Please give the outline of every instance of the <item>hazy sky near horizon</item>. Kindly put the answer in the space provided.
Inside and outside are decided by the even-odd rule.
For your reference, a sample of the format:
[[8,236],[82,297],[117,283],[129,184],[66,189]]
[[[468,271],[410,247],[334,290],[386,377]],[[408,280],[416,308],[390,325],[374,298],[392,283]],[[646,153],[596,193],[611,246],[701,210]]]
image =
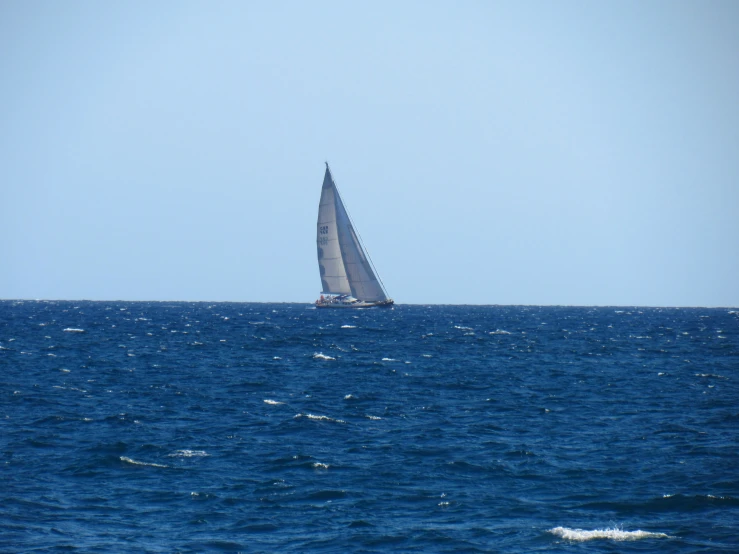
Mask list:
[[330,164],[347,206],[392,297],[399,303],[739,306],[739,1],[498,2],[490,1],[319,2],[177,1],[4,1],[0,3],[0,229],[4,242],[0,279],[0,298],[269,301],[313,301],[320,291],[315,242],[316,220],[325,160]]

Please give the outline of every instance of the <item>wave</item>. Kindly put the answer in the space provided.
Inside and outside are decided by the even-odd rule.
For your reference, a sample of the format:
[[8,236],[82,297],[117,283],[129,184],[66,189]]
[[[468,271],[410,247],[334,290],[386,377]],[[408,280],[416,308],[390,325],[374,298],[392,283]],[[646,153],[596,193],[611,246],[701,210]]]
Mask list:
[[162,468],[168,468],[169,466],[161,464],[137,461],[125,456],[120,456],[120,461],[134,465],[142,466],[146,466]]
[[350,523],[348,527],[351,528],[374,527],[374,525],[365,520],[355,520]]
[[[59,385],[53,385],[52,388],[64,390],[69,390],[81,392],[83,393],[87,393],[88,391],[84,389],[82,389],[75,387],[67,387]],[[69,370],[65,371],[68,372],[68,371]]]
[[566,540],[582,542],[598,539],[607,539],[615,541],[632,541],[653,538],[670,538],[667,534],[663,533],[642,531],[643,530],[630,531],[614,528],[599,529],[591,530],[575,529],[564,527],[555,527],[547,531]]
[[324,421],[328,421],[340,423],[346,423],[346,421],[339,419],[335,419],[328,416],[320,415],[316,415],[308,413],[307,414],[299,413],[294,416],[294,419],[299,419],[304,417],[313,420]]
[[694,509],[701,509],[705,507],[718,506],[722,506],[735,507],[739,506],[739,499],[730,495],[720,496],[710,494],[704,495],[694,495],[692,496],[680,494],[665,494],[661,499],[657,499],[657,502],[667,503],[668,506],[681,508]]
[[66,328],[62,330],[64,331],[62,332],[69,332],[80,333],[84,333],[85,331],[84,329],[74,328]]
[[[184,449],[182,450],[178,450],[168,455],[170,457],[200,457],[211,456],[204,451],[200,450],[192,450]],[[160,467],[166,467],[165,465]]]
[[357,327],[353,325],[352,325],[342,325],[341,328],[344,329],[352,329]]
[[311,493],[306,496],[306,499],[312,500],[331,501],[336,500],[343,499],[347,497],[347,492],[344,490],[339,490],[325,489],[327,490],[322,490]]
[[325,360],[335,360],[336,358],[329,356],[325,355],[322,353],[314,353],[313,357],[314,359]]
[[285,403],[269,399],[264,399],[263,402],[270,405],[280,405]]
[[706,495],[687,495],[679,494],[666,494],[660,497],[653,498],[644,502],[602,502],[586,503],[580,507],[590,509],[595,509],[628,513],[681,512],[699,511],[708,508],[719,506],[735,507],[739,505],[739,499],[728,495],[724,496]]

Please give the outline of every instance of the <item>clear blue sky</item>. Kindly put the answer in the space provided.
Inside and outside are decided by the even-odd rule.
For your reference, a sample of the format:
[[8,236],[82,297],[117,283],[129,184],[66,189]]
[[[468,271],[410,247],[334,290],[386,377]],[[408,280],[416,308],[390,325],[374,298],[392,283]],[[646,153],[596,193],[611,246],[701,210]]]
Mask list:
[[400,303],[739,306],[739,1],[431,2],[67,1],[4,1],[0,1],[0,232],[0,298],[276,301],[314,301],[320,290],[314,233],[325,161],[329,161],[349,209],[391,295]]

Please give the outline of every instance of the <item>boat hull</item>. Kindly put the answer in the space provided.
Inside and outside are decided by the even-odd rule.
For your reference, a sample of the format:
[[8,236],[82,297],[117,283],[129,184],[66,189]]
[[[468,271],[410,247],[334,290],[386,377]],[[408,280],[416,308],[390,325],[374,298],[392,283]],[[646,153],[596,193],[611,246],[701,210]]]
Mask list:
[[351,309],[374,308],[385,308],[392,307],[395,302],[391,299],[382,301],[372,302],[359,301],[351,303],[335,302],[321,302],[319,301],[315,304],[317,308],[326,309]]

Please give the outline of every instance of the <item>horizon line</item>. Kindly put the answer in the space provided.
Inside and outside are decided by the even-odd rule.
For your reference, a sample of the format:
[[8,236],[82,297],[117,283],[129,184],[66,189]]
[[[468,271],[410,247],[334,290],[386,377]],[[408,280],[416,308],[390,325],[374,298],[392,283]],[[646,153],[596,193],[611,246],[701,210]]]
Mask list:
[[[649,305],[627,304],[537,304],[465,303],[450,303],[416,302],[399,303],[395,302],[395,306],[468,306],[491,307],[559,307],[582,308],[669,308],[673,309],[690,308],[721,309],[739,309],[739,306],[721,305]],[[256,301],[234,300],[191,300],[155,299],[137,300],[115,299],[89,299],[79,298],[75,299],[59,298],[0,298],[0,302],[98,302],[102,303],[109,302],[166,302],[189,303],[273,304],[287,304],[314,305],[314,302],[296,301]]]

